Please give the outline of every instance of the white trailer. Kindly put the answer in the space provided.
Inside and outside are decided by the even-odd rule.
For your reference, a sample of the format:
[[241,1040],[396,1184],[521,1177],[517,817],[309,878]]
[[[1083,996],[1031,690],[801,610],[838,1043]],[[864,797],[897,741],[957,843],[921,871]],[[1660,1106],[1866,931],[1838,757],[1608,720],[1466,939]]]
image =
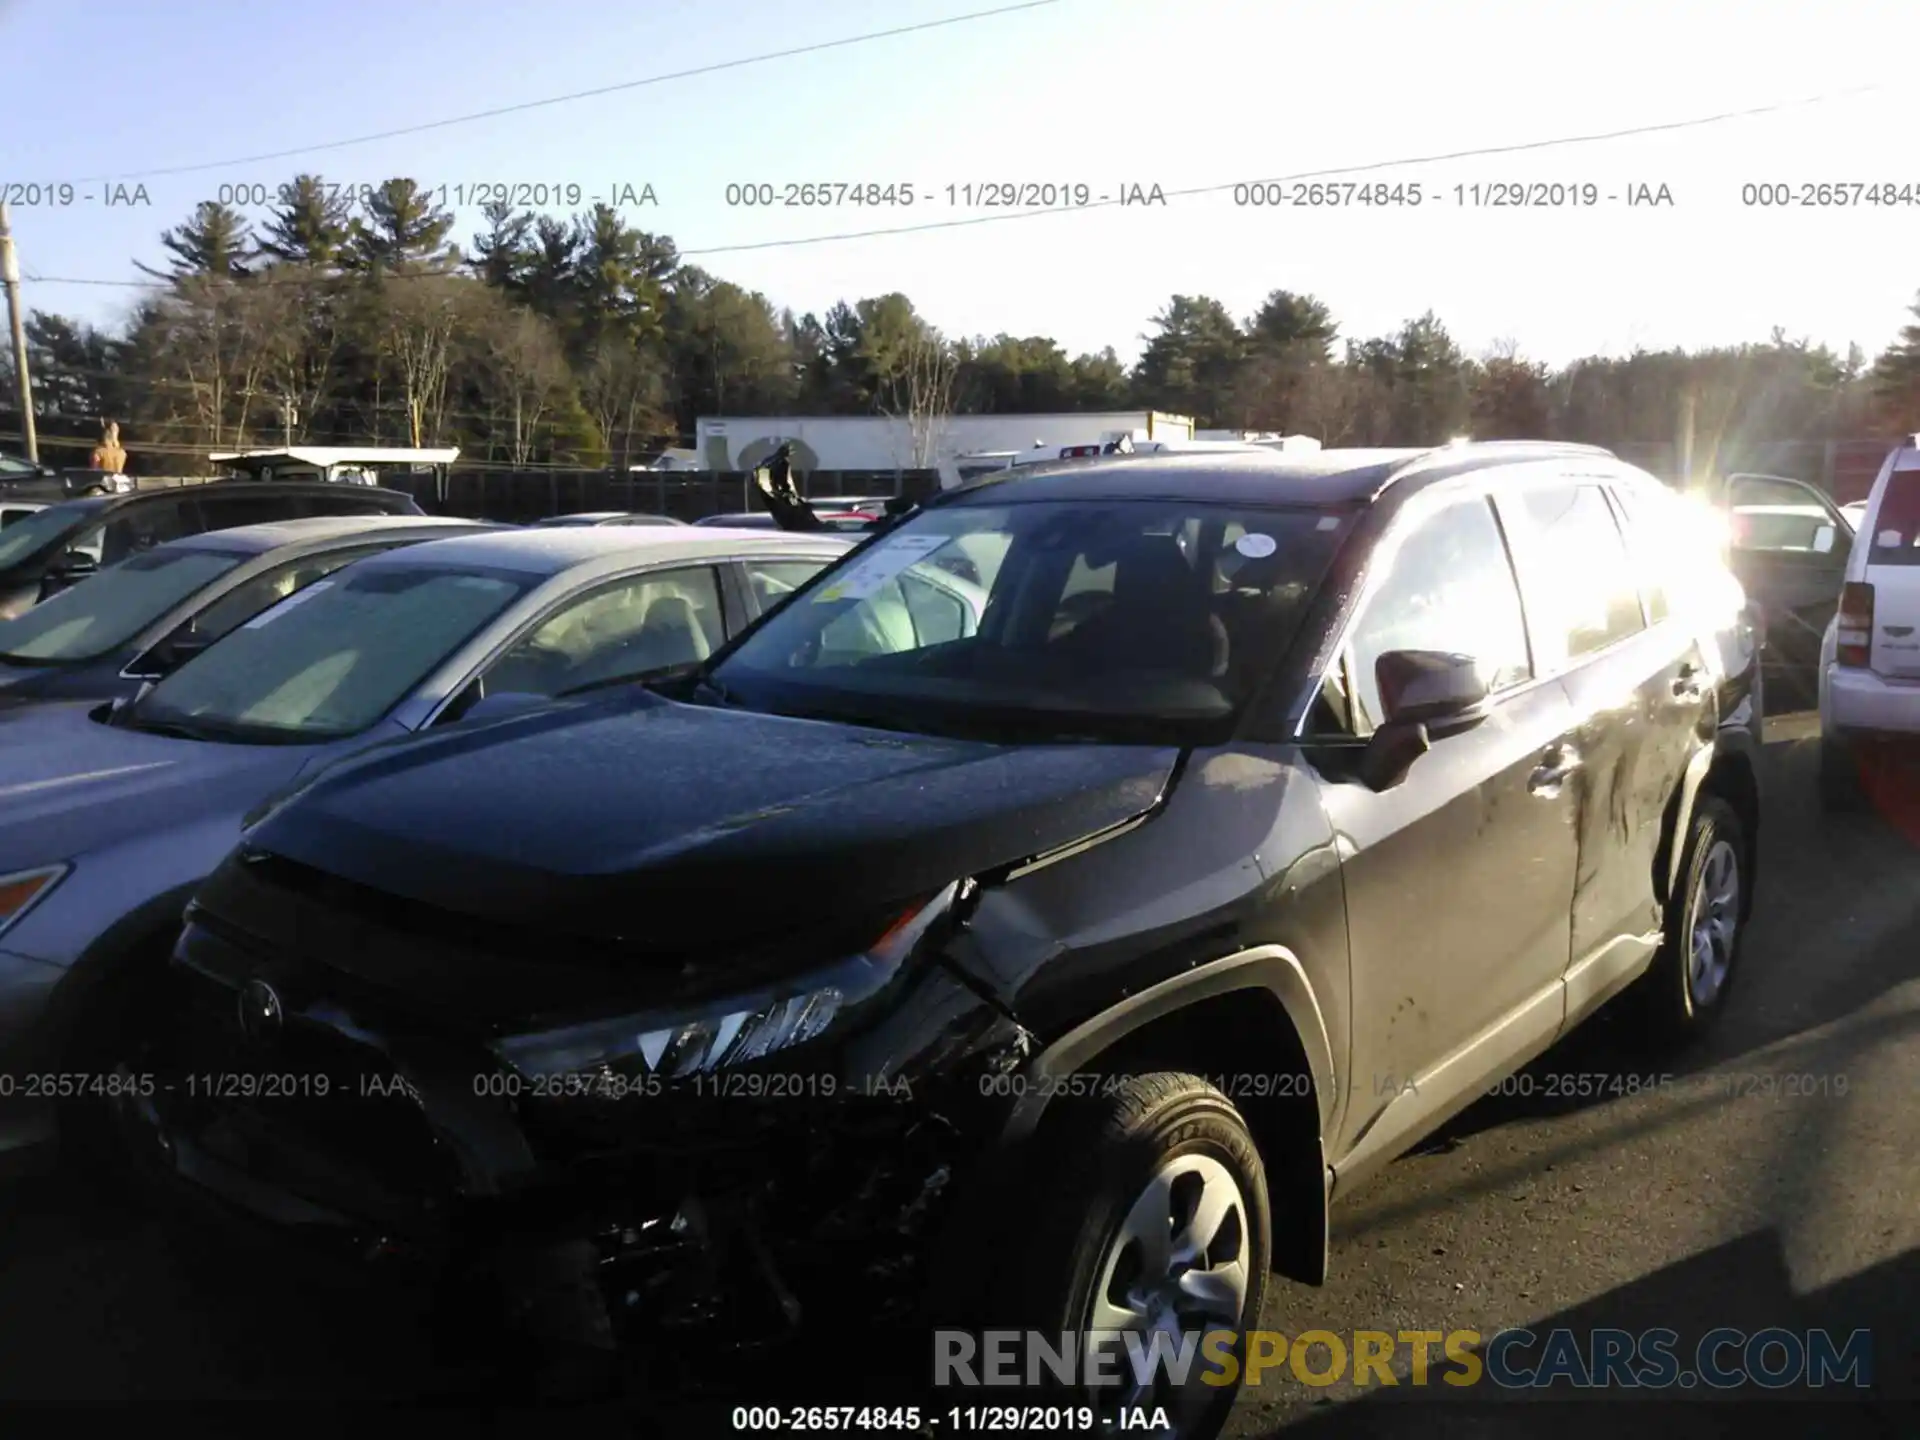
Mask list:
[[806,417],[802,416],[702,417],[697,423],[696,445],[703,470],[745,471],[762,463],[781,443],[792,443],[794,468],[804,474],[819,470],[884,471],[939,468],[944,459],[981,452],[1026,452],[1038,446],[1061,447],[1104,445],[1120,433],[1146,440],[1192,439],[1193,421],[1185,417],[1145,410],[1070,414],[950,415],[919,422],[906,417]]

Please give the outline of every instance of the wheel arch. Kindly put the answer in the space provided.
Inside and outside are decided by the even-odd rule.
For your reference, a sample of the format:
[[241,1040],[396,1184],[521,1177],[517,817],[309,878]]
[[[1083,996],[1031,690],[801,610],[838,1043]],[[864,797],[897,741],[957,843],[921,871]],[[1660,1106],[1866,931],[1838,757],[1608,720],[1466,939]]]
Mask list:
[[123,915],[93,940],[54,988],[31,1048],[44,1064],[63,1061],[84,1036],[90,1020],[98,1013],[102,995],[132,966],[165,947],[168,953],[180,927],[185,906],[198,886],[197,881],[163,892]]
[[1002,1141],[1017,1148],[1032,1141],[1059,1090],[1048,1081],[1096,1069],[1122,1074],[1174,1068],[1206,1076],[1239,1075],[1249,1077],[1230,1097],[1245,1116],[1266,1167],[1276,1224],[1271,1257],[1272,1269],[1307,1284],[1323,1285],[1327,1271],[1328,1187],[1324,1140],[1339,1089],[1324,1017],[1302,963],[1283,945],[1250,948],[1195,968],[1135,994],[1061,1036],[1030,1059],[1024,1070],[1025,1090],[1007,1120]]

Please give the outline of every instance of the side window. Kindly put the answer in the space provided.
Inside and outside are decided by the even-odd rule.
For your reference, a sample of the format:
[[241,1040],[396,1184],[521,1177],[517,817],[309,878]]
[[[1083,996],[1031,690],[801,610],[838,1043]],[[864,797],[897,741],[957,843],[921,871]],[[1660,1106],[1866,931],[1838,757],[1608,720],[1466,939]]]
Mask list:
[[577,598],[543,621],[492,663],[482,679],[485,693],[514,692],[551,696],[587,685],[632,677],[706,659],[725,639],[717,574],[711,567],[691,567],[625,578]]
[[804,585],[826,565],[826,561],[770,560],[749,559],[742,565],[762,610],[770,608]]
[[1616,485],[1613,492],[1624,515],[1636,571],[1649,623],[1659,624],[1671,615],[1670,578],[1662,561],[1660,527],[1677,527],[1681,518],[1672,512],[1670,499],[1639,483]]
[[192,636],[210,644],[281,600],[351,562],[388,547],[370,546],[306,558],[271,570],[241,584],[196,616],[187,627]]
[[1322,692],[1315,718],[1344,722],[1345,733],[1368,736],[1385,718],[1376,671],[1378,658],[1393,650],[1421,650],[1474,656],[1492,691],[1497,692],[1529,680],[1533,674],[1521,601],[1502,531],[1487,500],[1477,497],[1453,503],[1417,524],[1393,555],[1384,585],[1374,593],[1349,638],[1345,671]]
[[1543,671],[1556,669],[1645,629],[1636,566],[1602,488],[1598,483],[1566,482],[1527,488],[1501,498],[1501,510],[1516,538],[1516,550],[1539,665]]
[[198,532],[198,527],[184,500],[131,506],[109,518],[100,529],[82,538],[74,548],[82,548],[97,537],[99,562],[103,567],[116,564],[132,555]]

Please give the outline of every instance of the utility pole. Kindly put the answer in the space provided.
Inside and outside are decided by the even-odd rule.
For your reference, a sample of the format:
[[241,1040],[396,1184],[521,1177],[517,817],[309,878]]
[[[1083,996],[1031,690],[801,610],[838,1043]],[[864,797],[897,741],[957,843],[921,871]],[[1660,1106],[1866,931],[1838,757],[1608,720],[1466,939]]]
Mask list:
[[10,324],[18,406],[20,412],[26,458],[37,465],[39,459],[33,409],[23,312],[20,299],[20,274],[11,236],[7,204],[0,200],[0,276],[4,281]]

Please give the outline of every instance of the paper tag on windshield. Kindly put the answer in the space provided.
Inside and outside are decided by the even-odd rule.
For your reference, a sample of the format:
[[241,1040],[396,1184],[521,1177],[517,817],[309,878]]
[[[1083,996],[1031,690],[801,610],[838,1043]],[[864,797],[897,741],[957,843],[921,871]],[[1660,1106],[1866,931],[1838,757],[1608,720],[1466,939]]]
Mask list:
[[882,542],[880,547],[863,559],[838,580],[826,587],[814,597],[813,604],[870,598],[903,571],[948,544],[952,537],[940,535],[901,535]]
[[1257,559],[1269,557],[1277,551],[1277,543],[1272,536],[1262,533],[1249,533],[1241,536],[1235,543],[1236,550],[1245,557]]
[[1896,530],[1888,529],[1880,532],[1876,539],[1876,548],[1898,548],[1902,543],[1902,532]]
[[321,591],[331,588],[334,582],[330,580],[322,580],[313,583],[281,601],[241,627],[247,630],[254,630],[262,627],[289,611]]

